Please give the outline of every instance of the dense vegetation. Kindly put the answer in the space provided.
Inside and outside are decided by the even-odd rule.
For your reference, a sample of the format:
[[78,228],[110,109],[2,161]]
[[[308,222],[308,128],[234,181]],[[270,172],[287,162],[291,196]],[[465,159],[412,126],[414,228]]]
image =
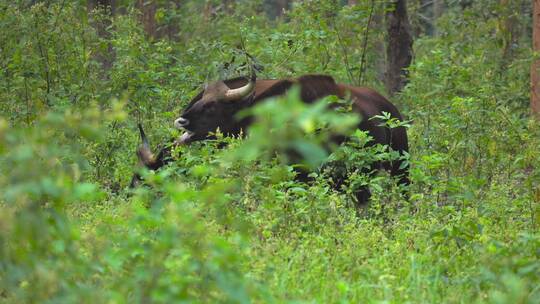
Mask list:
[[[410,199],[403,198],[386,173],[370,178],[351,171],[350,189],[335,192],[322,172],[315,173],[313,184],[295,182],[293,170],[279,152],[293,145],[303,145],[307,162],[316,166],[327,155],[319,148],[323,135],[312,126],[326,124],[331,128],[344,128],[337,117],[320,106],[307,107],[293,94],[254,110],[259,120],[246,139],[222,138],[175,149],[176,162],[157,172],[143,172],[150,186],[131,191],[127,187],[136,163],[135,150],[139,142],[135,124],[142,122],[154,145],[178,135],[171,122],[206,81],[246,74],[246,58],[239,45],[252,55],[262,78],[292,77],[308,73],[325,73],[347,83],[370,86],[382,91],[380,43],[386,39],[383,26],[371,26],[366,52],[363,47],[371,1],[358,1],[354,7],[331,1],[296,1],[290,11],[276,19],[264,13],[263,1],[228,1],[228,6],[217,6],[209,13],[205,1],[188,1],[177,7],[163,7],[155,12],[158,24],[174,24],[178,32],[158,38],[145,35],[136,6],[125,4],[124,11],[111,18],[104,10],[87,11],[86,4],[75,1],[0,1],[0,232],[0,302],[12,303],[269,302],[366,303],[443,302],[540,303],[540,123],[529,115],[530,15],[522,15],[515,21],[522,34],[510,42],[500,20],[506,11],[499,1],[480,0],[464,7],[451,0],[437,23],[437,34],[427,35],[413,13],[421,8],[410,3],[412,23],[417,29],[408,86],[391,99],[408,118],[411,174]],[[330,156],[356,162],[387,156],[384,149],[362,149],[366,134],[356,133],[353,141]],[[352,187],[370,183],[373,195],[371,203],[357,215],[350,198]],[[384,1],[376,1],[375,14],[382,14]],[[365,53],[365,71],[359,66]],[[529,2],[515,1],[517,8]]]

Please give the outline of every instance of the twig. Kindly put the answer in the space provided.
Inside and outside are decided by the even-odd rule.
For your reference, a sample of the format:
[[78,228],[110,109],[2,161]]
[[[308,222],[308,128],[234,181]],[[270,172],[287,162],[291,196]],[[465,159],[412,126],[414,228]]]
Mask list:
[[28,91],[27,78],[25,74],[24,79],[25,94],[26,108],[26,120],[28,127],[30,124],[30,113],[29,96]]
[[374,10],[375,4],[375,0],[372,0],[367,24],[365,31],[363,44],[362,51],[360,70],[359,71],[358,84],[362,84],[363,82],[363,77],[365,66],[365,60],[368,41],[369,36],[369,32],[371,25]]
[[[49,66],[48,49],[44,52],[42,44],[38,34],[36,32],[36,38],[38,46],[38,49],[44,63],[46,86],[46,94],[47,92],[45,99],[47,106],[51,106],[49,98],[50,98],[51,81],[50,76]],[[39,29],[37,17],[38,17],[36,14],[35,25],[36,29]]]
[[338,41],[339,46],[341,47],[344,58],[343,58],[348,76],[350,82],[353,82],[353,75],[350,66],[348,58],[348,54],[344,45],[340,34],[338,28],[337,30],[337,25],[335,21],[334,22],[334,27]]

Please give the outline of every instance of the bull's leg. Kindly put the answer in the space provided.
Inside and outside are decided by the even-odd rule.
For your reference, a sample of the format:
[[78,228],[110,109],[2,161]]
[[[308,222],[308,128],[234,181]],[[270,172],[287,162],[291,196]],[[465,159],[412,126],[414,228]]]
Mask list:
[[369,201],[371,194],[368,186],[363,186],[356,190],[355,194],[355,206],[358,212],[361,208],[362,208],[366,206]]
[[131,179],[130,183],[129,188],[135,188],[139,186],[139,185],[142,181],[142,177],[138,173],[134,173]]
[[[400,169],[401,166],[406,160],[403,159],[393,160],[390,172],[393,177],[399,178],[398,183],[401,187],[403,195],[408,199],[409,194],[408,190],[410,182],[409,177],[409,166]],[[392,141],[391,146],[394,151],[399,151],[402,156],[408,152],[408,142],[406,130],[404,127],[399,127],[392,130]]]
[[[338,191],[342,191],[345,187],[346,188],[350,187],[349,173],[347,169],[345,164],[341,161],[336,161],[327,163],[323,166],[322,170],[324,173],[330,180],[333,188]],[[357,214],[359,217],[361,215],[361,211],[366,207],[370,199],[371,195],[370,191],[368,186],[361,186],[353,190],[352,196],[351,198]],[[361,168],[361,174],[365,175],[369,175],[373,168]],[[379,164],[375,165],[379,167]]]
[[392,176],[398,178],[397,182],[400,187],[401,193],[406,200],[410,199],[409,198],[409,187],[410,183],[409,174],[409,168],[407,167],[400,169],[400,167],[403,161],[402,160],[398,160],[393,162],[391,171],[390,171]]
[[313,178],[308,175],[311,173],[311,172],[305,169],[297,167],[294,167],[294,170],[296,174],[295,177],[296,180],[307,184],[313,182],[314,180]]

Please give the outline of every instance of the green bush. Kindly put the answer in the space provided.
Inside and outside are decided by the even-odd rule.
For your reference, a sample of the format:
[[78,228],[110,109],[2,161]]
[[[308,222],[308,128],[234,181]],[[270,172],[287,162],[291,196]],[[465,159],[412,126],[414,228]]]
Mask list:
[[[408,86],[392,100],[407,117],[411,173],[410,200],[402,197],[394,182],[383,172],[369,178],[354,169],[374,159],[398,157],[383,147],[366,147],[367,134],[349,129],[356,121],[347,115],[324,110],[332,97],[310,106],[300,103],[294,93],[252,109],[257,121],[245,138],[226,138],[218,134],[217,139],[174,149],[175,161],[158,172],[143,172],[147,185],[132,191],[126,188],[136,163],[137,123],[144,123],[154,146],[180,134],[172,128],[172,122],[205,82],[245,74],[245,54],[237,47],[241,43],[259,67],[259,78],[293,77],[306,73],[328,73],[341,82],[365,85],[383,90],[380,78],[382,26],[373,26],[364,55],[363,45],[371,1],[360,1],[356,7],[344,6],[338,1],[295,1],[290,11],[278,18],[265,15],[263,1],[230,1],[224,6],[215,1],[184,1],[181,6],[159,7],[155,16],[160,27],[175,25],[179,35],[150,38],[139,23],[139,12],[135,4],[118,0],[119,12],[112,18],[102,10],[88,12],[85,1],[17,1],[0,3],[0,170],[0,299],[1,303],[49,302],[115,302],[242,302],[390,303],[421,302],[535,303],[540,299],[540,236],[537,229],[540,218],[540,124],[528,116],[530,51],[530,39],[523,34],[512,47],[512,56],[503,60],[500,46],[507,42],[498,17],[503,13],[499,0],[481,0],[464,9],[451,0],[437,24],[437,36],[417,36]],[[373,192],[371,203],[357,215],[349,195],[356,187],[368,184]],[[323,130],[351,134],[350,144],[328,150],[322,147],[329,134]],[[327,177],[333,169],[349,170],[349,180],[343,189],[335,189]],[[313,181],[307,184],[295,180],[294,164],[313,168]],[[531,17],[519,16],[518,26],[526,33]],[[383,2],[375,1],[374,14],[383,13]],[[302,159],[288,159],[291,148],[298,152]],[[104,33],[95,29],[99,22],[106,24]],[[365,54],[365,72],[359,65]],[[333,162],[343,162],[343,167],[332,167]],[[383,118],[390,127],[397,122]]]

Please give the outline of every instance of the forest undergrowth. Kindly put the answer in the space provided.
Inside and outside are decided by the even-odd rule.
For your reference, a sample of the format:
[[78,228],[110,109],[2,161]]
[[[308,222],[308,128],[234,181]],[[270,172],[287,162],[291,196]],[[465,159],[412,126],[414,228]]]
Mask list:
[[[305,158],[316,163],[329,156],[320,147],[324,139],[311,125],[326,125],[329,129],[343,128],[343,120],[323,107],[303,105],[293,93],[254,109],[258,122],[245,139],[223,137],[174,149],[175,162],[156,172],[143,171],[147,185],[133,190],[127,187],[136,167],[137,123],[143,123],[154,147],[180,134],[171,123],[205,82],[246,74],[244,47],[260,70],[259,78],[294,77],[309,73],[329,74],[341,82],[372,87],[386,94],[380,72],[380,41],[385,41],[384,31],[373,26],[365,51],[363,47],[370,1],[359,1],[353,8],[328,1],[298,3],[282,18],[272,19],[260,11],[261,1],[246,1],[230,10],[201,15],[203,2],[187,1],[181,8],[157,10],[158,23],[175,22],[179,30],[176,37],[148,38],[138,20],[137,9],[127,4],[124,12],[111,18],[102,9],[89,12],[83,2],[39,1],[31,5],[26,1],[0,2],[0,202],[0,303],[146,303],[150,302],[305,303],[540,303],[540,122],[529,116],[529,68],[533,57],[529,37],[523,36],[512,47],[512,55],[503,59],[497,13],[499,2],[482,0],[466,8],[450,6],[438,20],[438,34],[415,37],[414,58],[406,88],[391,99],[405,116],[409,138],[410,187],[408,200],[385,172],[370,177],[351,171],[349,188],[336,191],[322,172],[313,173],[313,183],[296,182],[293,168],[280,156],[292,145],[307,146]],[[331,155],[355,162],[388,157],[386,150],[363,148],[367,135],[357,131],[349,145]],[[357,214],[350,193],[359,185],[370,185],[372,201]],[[526,32],[529,17],[518,20]],[[365,71],[358,67],[365,57]]]

